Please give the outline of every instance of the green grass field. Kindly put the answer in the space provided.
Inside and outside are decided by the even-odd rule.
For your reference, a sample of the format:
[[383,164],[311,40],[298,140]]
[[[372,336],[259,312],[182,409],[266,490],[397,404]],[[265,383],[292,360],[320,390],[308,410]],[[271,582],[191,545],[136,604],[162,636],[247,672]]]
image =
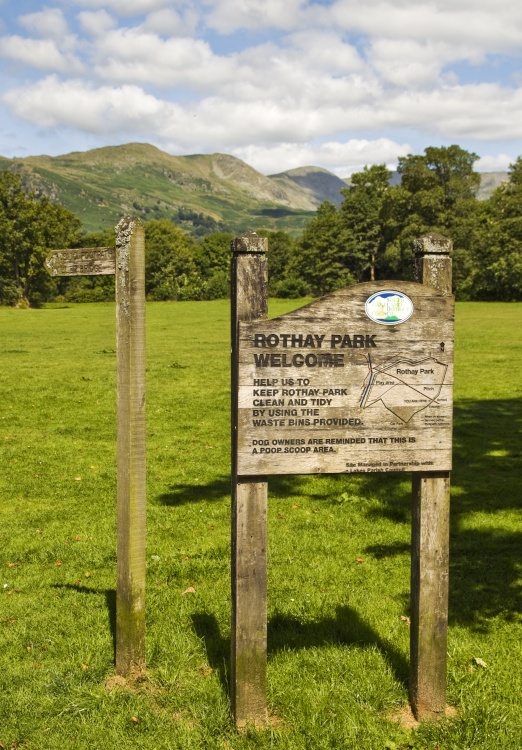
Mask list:
[[[227,686],[230,626],[229,314],[227,301],[185,303],[155,303],[148,305],[148,441],[147,676],[126,685],[114,673],[115,531],[115,313],[113,304],[78,305],[32,310],[0,309],[0,448],[0,748],[28,747],[34,750],[129,748],[244,750],[248,748],[390,750],[490,750],[522,748],[522,496],[520,479],[522,408],[522,304],[470,303],[457,304],[454,471],[452,475],[452,503],[448,701],[457,711],[456,717],[407,730],[396,719],[408,702],[410,482],[409,475],[352,475],[276,478],[269,483],[269,633],[268,698],[272,721],[268,730],[237,735],[231,721]],[[270,315],[289,311],[296,303],[275,301]]]

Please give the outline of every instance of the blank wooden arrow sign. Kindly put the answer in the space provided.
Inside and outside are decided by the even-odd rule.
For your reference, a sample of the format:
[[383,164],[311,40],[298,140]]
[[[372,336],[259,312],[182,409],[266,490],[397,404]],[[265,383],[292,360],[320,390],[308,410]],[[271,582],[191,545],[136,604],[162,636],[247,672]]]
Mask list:
[[115,274],[115,247],[97,247],[95,248],[63,249],[51,250],[45,261],[45,268],[51,276],[101,275],[108,275]]

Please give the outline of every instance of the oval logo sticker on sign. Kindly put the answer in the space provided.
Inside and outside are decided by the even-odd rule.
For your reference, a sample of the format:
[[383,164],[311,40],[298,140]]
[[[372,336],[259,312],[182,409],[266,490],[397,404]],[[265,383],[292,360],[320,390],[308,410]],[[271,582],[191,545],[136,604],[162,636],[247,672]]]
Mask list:
[[411,299],[403,293],[392,290],[385,290],[376,293],[369,297],[365,304],[365,310],[368,317],[376,323],[387,325],[396,325],[405,322],[412,315],[414,307]]

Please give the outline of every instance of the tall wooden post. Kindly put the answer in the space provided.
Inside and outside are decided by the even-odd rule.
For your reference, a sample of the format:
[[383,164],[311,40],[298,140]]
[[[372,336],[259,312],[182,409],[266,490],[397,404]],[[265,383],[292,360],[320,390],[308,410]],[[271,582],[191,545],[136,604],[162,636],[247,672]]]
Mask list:
[[123,676],[143,669],[145,664],[145,546],[146,524],[145,443],[145,305],[144,282],[144,231],[140,220],[128,217],[121,220],[116,229],[116,305],[117,327],[117,516],[117,591],[116,614],[116,671]]
[[[410,700],[413,711],[417,719],[435,717],[444,713],[446,705],[446,678],[448,607],[450,472],[415,472],[412,478],[411,618],[410,647]],[[446,296],[451,295],[452,277],[451,240],[436,234],[431,234],[414,241],[415,263],[415,280],[434,288]]]
[[238,334],[240,322],[267,319],[268,307],[267,239],[247,232],[232,242],[232,314],[231,331],[232,353],[232,627],[231,644],[231,699],[233,715],[237,726],[260,725],[266,723],[267,608],[267,481],[262,477],[237,476],[237,437],[238,415],[237,405],[238,373]]

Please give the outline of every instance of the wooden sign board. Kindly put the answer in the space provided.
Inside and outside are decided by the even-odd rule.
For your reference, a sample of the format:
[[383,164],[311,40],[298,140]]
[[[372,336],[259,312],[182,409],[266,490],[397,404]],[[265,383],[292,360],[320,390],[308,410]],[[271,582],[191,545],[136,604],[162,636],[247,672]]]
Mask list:
[[98,247],[96,248],[60,249],[51,251],[45,261],[45,266],[50,275],[55,276],[100,275],[108,275],[115,274],[115,247]]
[[355,473],[403,471],[450,471],[452,458],[452,415],[454,300],[427,286],[411,282],[376,282],[362,283],[339,291],[276,319],[239,323],[238,434],[238,475],[257,476],[276,474]]

